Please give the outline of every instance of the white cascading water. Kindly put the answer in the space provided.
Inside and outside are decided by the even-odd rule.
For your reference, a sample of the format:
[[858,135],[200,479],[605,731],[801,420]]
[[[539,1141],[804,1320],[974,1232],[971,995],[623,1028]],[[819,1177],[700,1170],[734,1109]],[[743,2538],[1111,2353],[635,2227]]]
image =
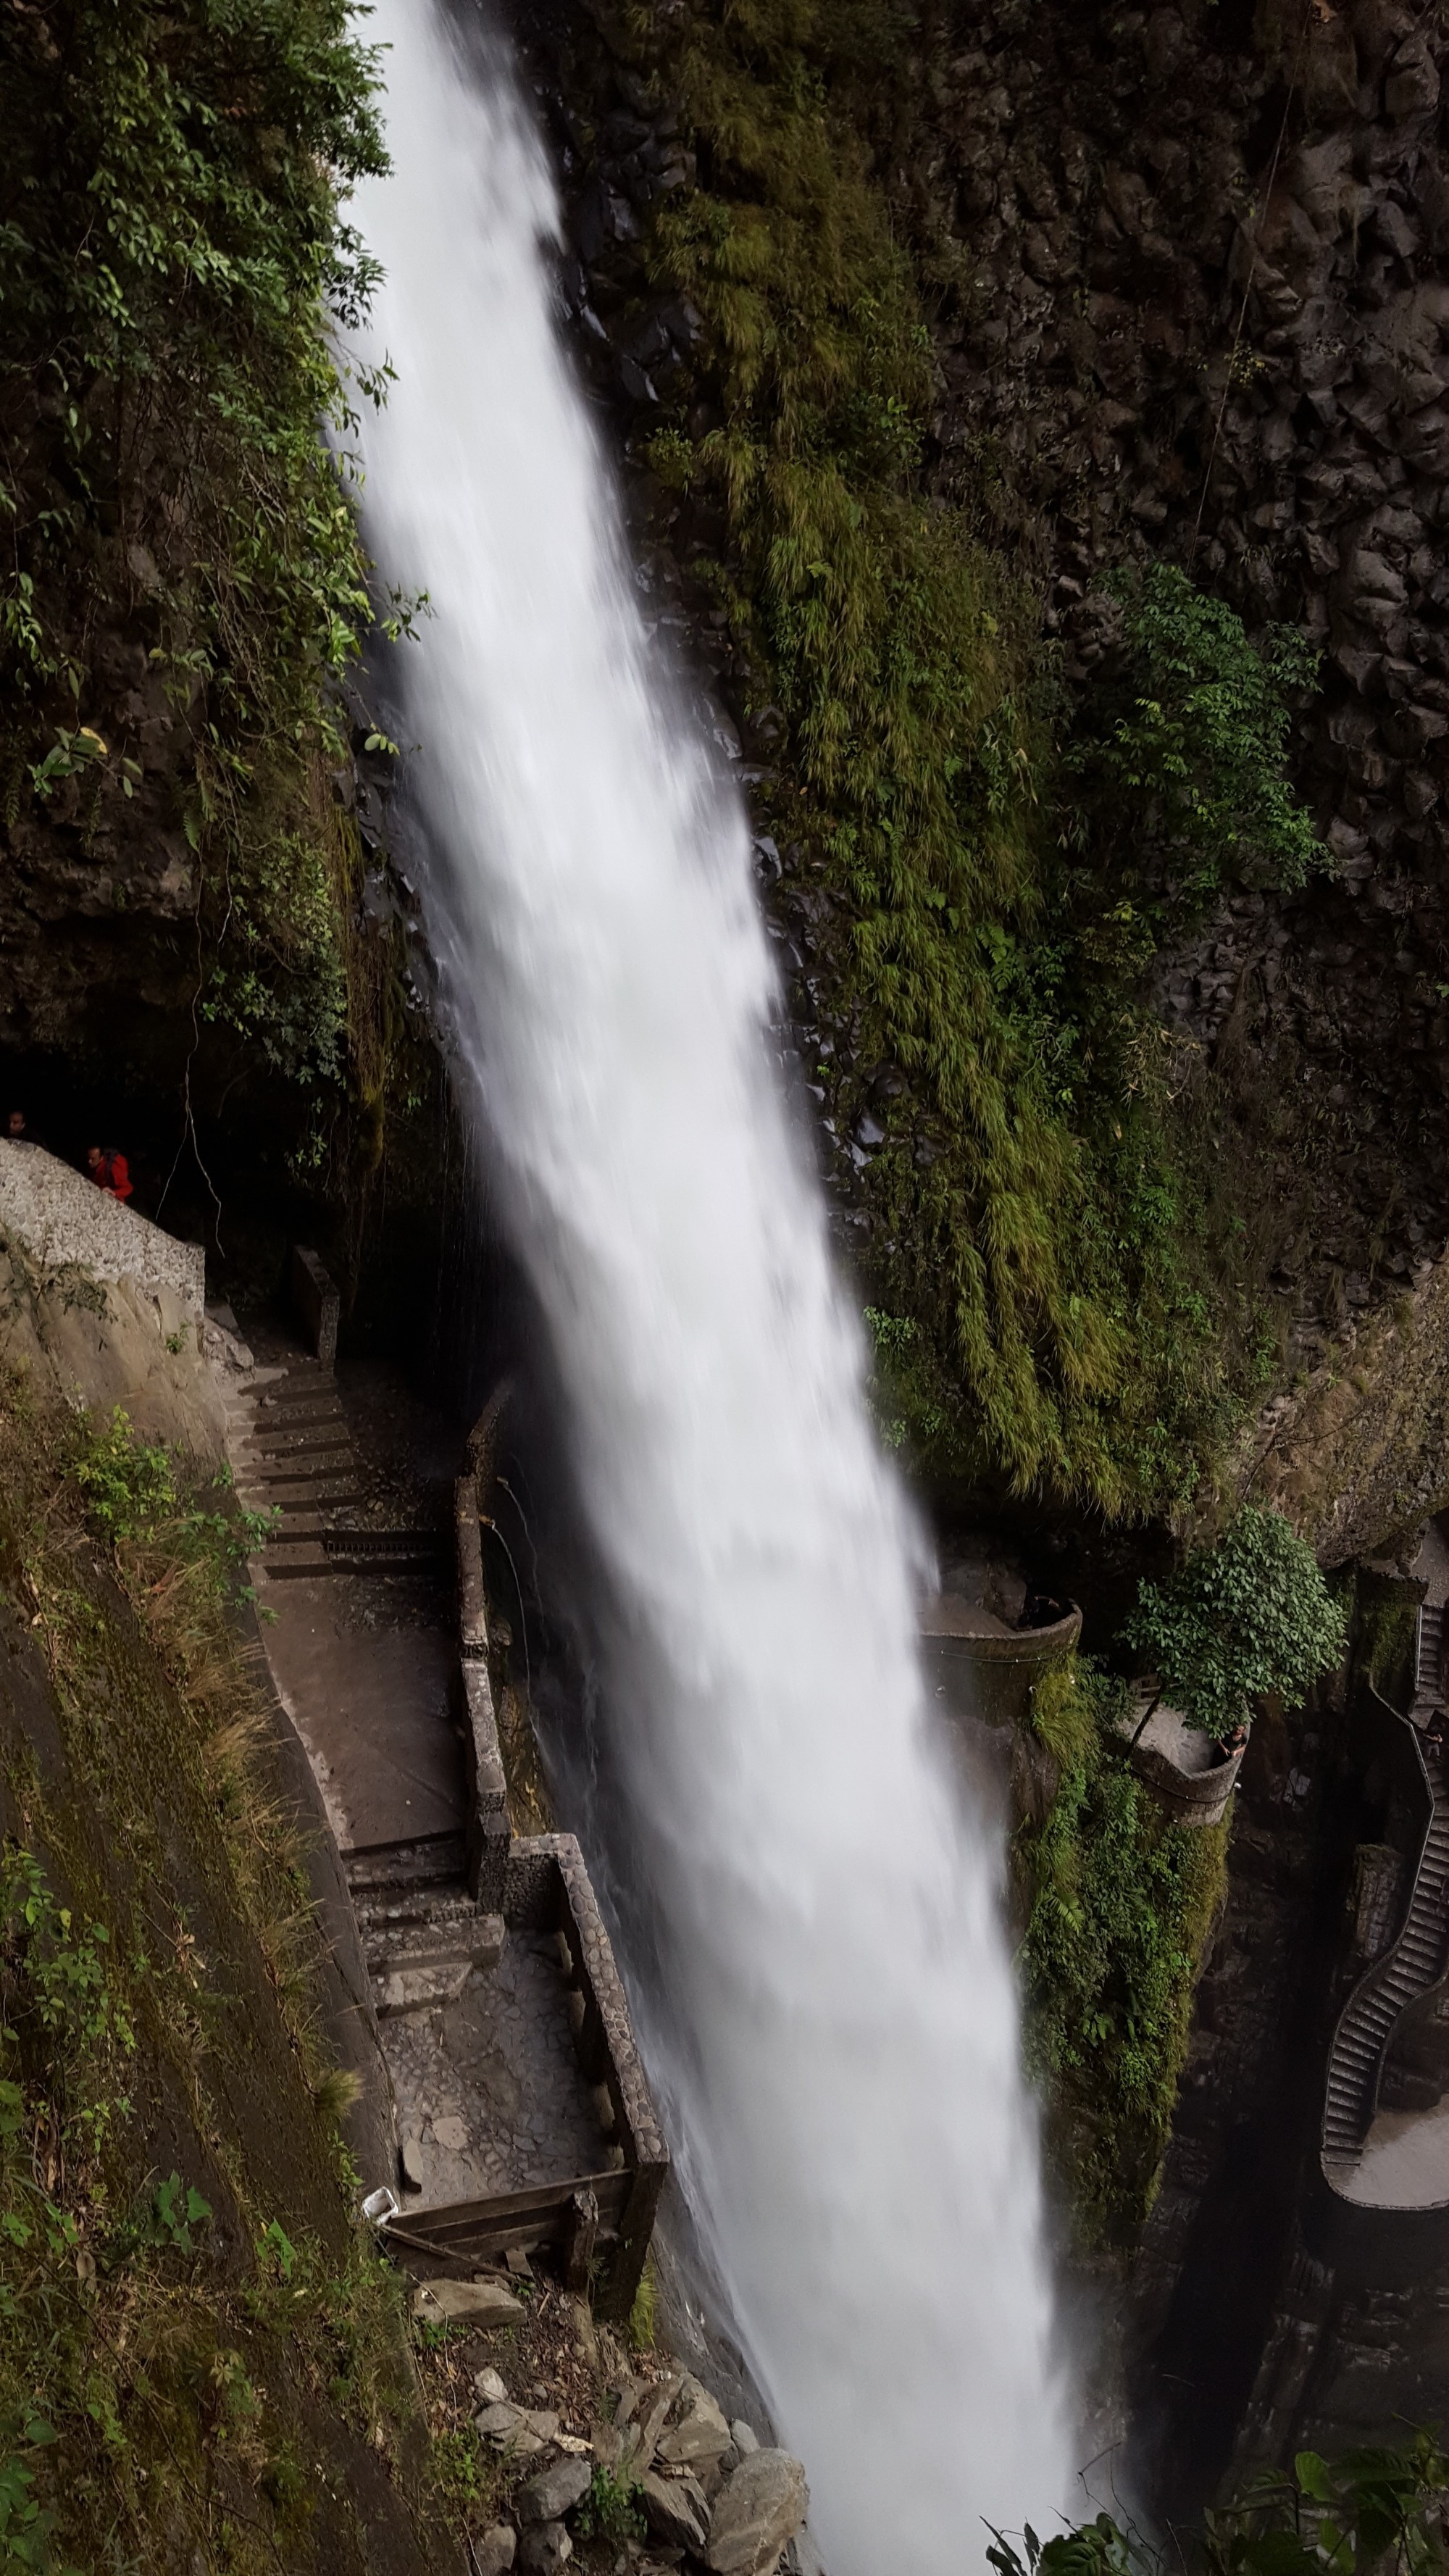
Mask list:
[[363,431],[367,535],[388,580],[430,593],[431,613],[404,654],[412,787],[436,860],[431,922],[462,1059],[486,1111],[495,1181],[553,1333],[580,1489],[615,1603],[611,1704],[629,1833],[611,1868],[647,1873],[663,1990],[638,1997],[693,2210],[782,2438],[808,2465],[814,2535],[833,2576],[943,2576],[976,2562],[982,2521],[1051,2526],[1072,2485],[1042,2233],[1035,2132],[1019,2072],[1016,2004],[998,1911],[999,1854],[962,1805],[931,1736],[912,1635],[917,1548],[905,1503],[868,1424],[862,1335],[832,1273],[823,1205],[769,1074],[772,966],[754,907],[742,803],[671,709],[631,587],[615,500],[556,333],[546,245],[558,232],[556,194],[505,57],[464,46],[433,0],[380,0],[364,31],[384,41],[391,176],[361,193],[360,224],[384,271],[368,349],[397,369],[388,405]]

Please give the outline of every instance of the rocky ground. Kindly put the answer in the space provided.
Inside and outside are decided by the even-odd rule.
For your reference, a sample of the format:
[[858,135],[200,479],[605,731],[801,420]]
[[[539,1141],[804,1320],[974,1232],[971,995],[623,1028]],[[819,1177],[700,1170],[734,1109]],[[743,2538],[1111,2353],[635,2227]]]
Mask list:
[[634,2350],[591,2316],[589,2305],[523,2265],[518,2272],[421,2285],[413,2300],[414,2321],[431,2427],[450,2462],[453,2507],[466,2522],[471,2576],[543,2576],[573,2560],[597,2576],[661,2576],[682,2569],[689,2576],[794,2576],[808,2499],[803,2467],[740,2420],[731,2423],[699,2380],[658,2352]]

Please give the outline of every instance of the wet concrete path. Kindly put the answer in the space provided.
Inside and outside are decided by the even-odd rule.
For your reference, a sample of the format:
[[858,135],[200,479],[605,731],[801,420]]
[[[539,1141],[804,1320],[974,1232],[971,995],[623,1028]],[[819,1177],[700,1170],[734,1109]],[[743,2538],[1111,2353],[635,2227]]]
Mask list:
[[[256,1577],[268,1659],[278,1691],[312,1762],[341,1852],[463,1831],[465,1795],[462,1751],[453,1703],[457,1650],[450,1553],[450,1493],[458,1439],[453,1426],[418,1400],[395,1369],[365,1361],[326,1371],[281,1326],[251,1322],[247,1330],[258,1373],[233,1405],[232,1448],[241,1500],[280,1516]],[[334,1553],[355,1537],[360,1555]]]

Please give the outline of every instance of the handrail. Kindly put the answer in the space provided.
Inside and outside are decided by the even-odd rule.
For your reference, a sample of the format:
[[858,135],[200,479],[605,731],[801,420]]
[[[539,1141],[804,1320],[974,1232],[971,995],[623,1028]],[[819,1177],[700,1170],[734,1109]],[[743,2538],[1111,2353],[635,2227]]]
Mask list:
[[[1370,1682],[1367,1695],[1382,1714],[1406,1731],[1414,1766],[1426,1802],[1419,1847],[1399,1929],[1389,1947],[1367,1967],[1346,1998],[1335,2025],[1325,2067],[1323,2116],[1320,2127],[1320,2157],[1327,2175],[1327,2161],[1332,2156],[1327,2137],[1330,2090],[1336,2065],[1341,2073],[1348,2054],[1343,2046],[1361,2006],[1388,1980],[1409,1933],[1420,1888],[1436,1806],[1435,1793],[1424,1758],[1420,1734],[1409,1718],[1386,1702]],[[1382,2073],[1392,2031],[1399,2017],[1397,2013],[1375,2055],[1360,2133],[1365,2136],[1377,2110]]]

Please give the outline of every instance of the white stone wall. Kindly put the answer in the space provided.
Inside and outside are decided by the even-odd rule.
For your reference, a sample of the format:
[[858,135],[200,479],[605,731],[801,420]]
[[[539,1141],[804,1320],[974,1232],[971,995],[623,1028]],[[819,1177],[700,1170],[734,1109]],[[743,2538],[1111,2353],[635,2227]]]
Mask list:
[[104,1282],[130,1281],[144,1289],[169,1291],[200,1328],[204,1311],[205,1255],[201,1245],[182,1242],[100,1190],[88,1177],[37,1146],[0,1139],[0,1225],[45,1272],[73,1263]]

